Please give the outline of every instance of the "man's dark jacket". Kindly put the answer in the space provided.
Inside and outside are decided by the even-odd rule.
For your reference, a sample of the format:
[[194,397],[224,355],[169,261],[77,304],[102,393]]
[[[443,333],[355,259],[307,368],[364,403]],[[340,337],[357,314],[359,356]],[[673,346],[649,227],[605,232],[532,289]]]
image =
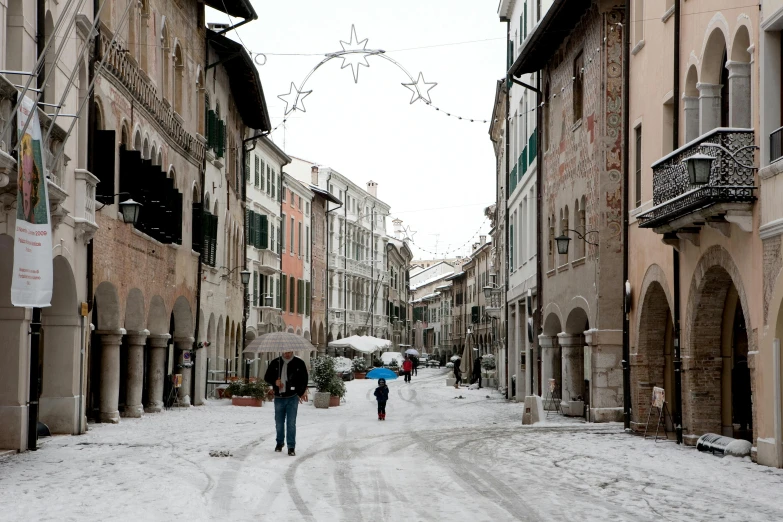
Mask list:
[[271,361],[265,374],[264,380],[273,387],[276,397],[280,397],[284,398],[296,395],[301,397],[306,392],[309,377],[307,369],[303,360],[295,356],[287,363],[287,381],[285,390],[279,390],[276,384],[276,380],[281,378],[281,370],[283,363],[282,356]]

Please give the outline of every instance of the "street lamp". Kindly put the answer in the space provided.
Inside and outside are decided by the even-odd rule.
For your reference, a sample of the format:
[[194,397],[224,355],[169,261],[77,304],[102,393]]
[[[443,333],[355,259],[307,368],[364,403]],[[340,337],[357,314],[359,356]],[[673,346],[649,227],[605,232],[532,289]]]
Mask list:
[[569,243],[572,239],[565,234],[569,231],[573,232],[578,235],[580,239],[584,240],[586,243],[594,246],[598,246],[598,243],[594,243],[586,239],[586,235],[593,233],[598,233],[598,231],[588,231],[583,234],[575,230],[571,229],[564,229],[561,233],[561,235],[555,238],[555,240],[557,247],[558,253],[562,255],[566,255],[568,253]]
[[124,223],[135,225],[138,221],[140,210],[143,205],[131,199],[118,203],[122,214]]
[[709,182],[710,175],[713,161],[716,158],[701,153],[697,153],[681,161],[685,164],[687,170],[690,184],[695,185],[703,185]]
[[242,283],[245,287],[249,284],[250,280],[250,276],[251,274],[249,270],[245,269],[240,272],[241,280]]

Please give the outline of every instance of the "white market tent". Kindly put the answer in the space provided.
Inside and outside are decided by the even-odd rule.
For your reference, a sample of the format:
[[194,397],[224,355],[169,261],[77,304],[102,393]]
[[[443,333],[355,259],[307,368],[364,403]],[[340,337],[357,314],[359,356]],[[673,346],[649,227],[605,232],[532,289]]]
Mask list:
[[403,353],[395,352],[386,352],[381,354],[381,360],[384,365],[387,366],[393,361],[391,360],[396,360],[398,365],[401,366],[404,359]]
[[330,348],[350,348],[360,352],[369,354],[374,353],[391,346],[391,341],[369,336],[358,336],[355,335],[327,343]]

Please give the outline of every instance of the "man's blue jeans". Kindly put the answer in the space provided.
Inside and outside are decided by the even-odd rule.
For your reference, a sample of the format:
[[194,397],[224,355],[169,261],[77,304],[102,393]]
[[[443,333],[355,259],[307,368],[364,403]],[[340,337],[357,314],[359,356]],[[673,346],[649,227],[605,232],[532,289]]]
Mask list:
[[[285,437],[287,447],[294,450],[296,443],[296,419],[298,408],[299,398],[296,394],[292,396],[284,398],[278,397],[274,398],[275,417],[276,429],[276,441],[278,445],[282,445]],[[285,428],[287,424],[287,435]]]

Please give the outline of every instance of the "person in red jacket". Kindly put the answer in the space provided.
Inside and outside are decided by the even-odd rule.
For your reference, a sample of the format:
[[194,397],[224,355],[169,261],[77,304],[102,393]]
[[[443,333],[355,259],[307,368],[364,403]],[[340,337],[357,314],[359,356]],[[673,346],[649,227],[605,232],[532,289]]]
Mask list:
[[406,356],[402,366],[404,377],[405,382],[411,382],[411,372],[413,367],[413,363],[407,355]]

